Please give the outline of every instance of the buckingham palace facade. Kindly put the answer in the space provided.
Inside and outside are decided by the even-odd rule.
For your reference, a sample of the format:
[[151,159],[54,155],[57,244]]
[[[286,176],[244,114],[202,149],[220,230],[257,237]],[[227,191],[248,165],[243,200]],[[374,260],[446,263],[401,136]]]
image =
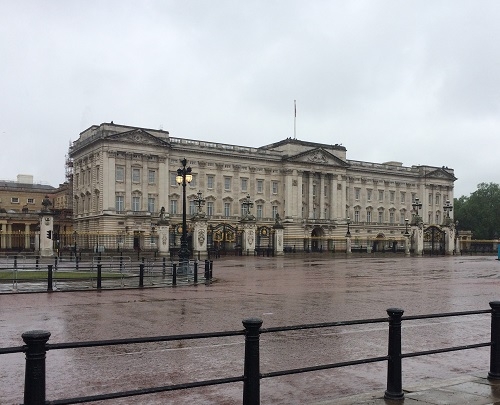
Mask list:
[[[453,201],[454,172],[451,168],[421,165],[405,166],[399,162],[372,163],[348,159],[346,147],[338,144],[323,144],[289,138],[257,148],[173,137],[166,131],[119,125],[112,122],[92,126],[81,133],[70,147],[73,175],[73,205],[74,227],[79,234],[98,235],[109,245],[115,240],[123,245],[128,237],[134,247],[147,249],[155,246],[154,236],[160,213],[166,213],[171,228],[174,232],[182,217],[182,187],[176,183],[177,170],[185,158],[192,171],[193,179],[186,187],[188,217],[197,213],[200,199],[204,200],[203,209],[210,227],[223,225],[237,229],[251,201],[250,209],[258,227],[271,229],[278,217],[282,225],[285,249],[331,249],[335,241],[345,238],[348,225],[354,238],[360,241],[379,238],[384,241],[401,239],[408,219],[414,214],[415,201],[422,203],[419,213],[426,225],[442,224],[445,213],[443,208],[446,201]],[[177,243],[174,234],[171,243]],[[104,235],[115,235],[105,239]]]

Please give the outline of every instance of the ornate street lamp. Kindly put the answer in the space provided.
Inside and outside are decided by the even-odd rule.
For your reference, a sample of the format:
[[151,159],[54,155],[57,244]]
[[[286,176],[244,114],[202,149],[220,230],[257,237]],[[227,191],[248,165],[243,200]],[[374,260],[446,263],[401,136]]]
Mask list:
[[203,199],[201,191],[200,190],[197,194],[197,198],[196,196],[193,200],[194,202],[198,207],[198,214],[201,214],[201,208],[205,203],[205,199]]
[[346,237],[351,237],[350,229],[350,225],[351,221],[350,222],[350,217],[347,217],[346,224],[347,222],[347,230]]
[[408,231],[409,219],[407,218],[405,218],[405,236],[408,237],[410,236],[409,229]]
[[451,210],[452,212],[453,207],[450,201],[451,200],[446,200],[445,205],[444,203],[443,210],[444,210],[446,214],[446,218],[445,218],[444,222],[447,226],[451,222],[450,215]]
[[176,179],[177,184],[182,185],[183,192],[182,199],[183,206],[182,217],[182,226],[181,247],[179,251],[179,260],[182,267],[187,270],[190,254],[188,247],[187,240],[186,208],[186,184],[190,183],[193,177],[191,173],[192,170],[191,167],[186,167],[187,161],[185,158],[181,161],[182,167],[177,170],[177,174]]
[[254,203],[252,202],[250,198],[250,194],[247,194],[246,198],[242,201],[243,211],[244,209],[243,215],[244,213],[244,218],[250,217],[250,208],[253,207]]
[[412,218],[412,224],[417,224],[417,225],[423,222],[420,216],[419,215],[419,209],[422,208],[422,203],[420,202],[418,197],[417,196],[412,204],[413,210],[415,213]]

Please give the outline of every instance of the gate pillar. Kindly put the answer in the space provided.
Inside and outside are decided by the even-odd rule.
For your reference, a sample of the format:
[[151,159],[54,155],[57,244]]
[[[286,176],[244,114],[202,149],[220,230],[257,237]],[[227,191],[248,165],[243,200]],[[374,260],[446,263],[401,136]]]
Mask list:
[[196,258],[204,259],[208,257],[207,248],[207,221],[205,217],[195,216],[192,220],[194,224],[193,243],[193,256]]
[[53,246],[53,213],[49,208],[52,204],[47,195],[42,202],[43,208],[40,214],[40,244],[39,248],[40,252],[40,256],[45,257],[50,257],[54,255]]
[[424,246],[423,227],[423,223],[421,222],[416,225],[412,225],[412,233],[413,237],[414,253],[415,255],[419,256],[423,255]]
[[451,226],[445,228],[445,254],[448,255],[453,255],[455,246],[455,229]]
[[243,229],[242,247],[243,253],[245,252],[249,253],[255,251],[256,231],[256,223],[252,221],[246,221],[242,223]]
[[167,215],[165,211],[164,207],[162,207],[160,213],[160,217],[157,224],[158,228],[158,252],[160,256],[167,256],[169,253],[169,225]]

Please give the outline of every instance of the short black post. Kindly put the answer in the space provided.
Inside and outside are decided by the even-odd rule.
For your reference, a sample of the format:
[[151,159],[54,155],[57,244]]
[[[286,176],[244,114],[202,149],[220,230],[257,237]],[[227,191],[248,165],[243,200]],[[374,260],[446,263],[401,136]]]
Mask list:
[[17,255],[15,255],[14,258],[14,269],[17,270]]
[[260,328],[262,324],[262,320],[258,318],[251,318],[243,320],[243,325],[245,329],[245,347],[244,370],[243,404],[244,405],[260,405],[260,357],[259,348]]
[[97,267],[97,289],[101,289],[102,287],[102,265],[99,259]]
[[174,263],[172,265],[172,285],[175,286],[176,286],[177,276],[177,265],[178,264]]
[[53,265],[48,265],[47,284],[47,291],[51,292],[52,290],[53,292]]
[[488,379],[493,379],[497,380],[500,379],[500,301],[493,301],[489,303],[489,304],[492,309],[491,326],[491,336],[490,359],[490,370],[488,374]]
[[389,318],[388,356],[387,387],[384,397],[386,399],[404,399],[404,394],[402,390],[402,368],[401,345],[401,327],[403,310],[398,308],[389,308],[387,311]]
[[46,403],[46,372],[45,368],[46,350],[46,343],[49,339],[51,333],[47,331],[37,330],[22,333],[22,338],[27,346],[26,351],[25,383],[24,392],[24,405],[42,405]]
[[211,281],[213,277],[213,261],[212,259],[209,263],[209,277]]
[[144,285],[144,263],[143,261],[140,265],[139,282],[139,287],[143,287]]
[[36,270],[40,269],[39,268],[39,258],[41,258],[37,255],[35,258],[36,260]]
[[204,276],[206,280],[207,281],[208,281],[210,276],[209,271],[209,260],[205,260],[205,263]]
[[193,277],[194,275],[194,284],[197,284],[198,280],[198,263],[196,260],[194,263]]
[[120,268],[120,273],[123,273],[123,252],[121,252],[120,255],[119,263],[121,264],[119,264]]
[[59,257],[55,256],[54,261],[54,269],[57,270],[58,264],[58,258]]
[[79,257],[75,255],[75,268],[77,272],[79,269],[79,261],[80,261]]
[[162,264],[162,275],[163,279],[165,278],[166,274],[166,257],[163,257]]

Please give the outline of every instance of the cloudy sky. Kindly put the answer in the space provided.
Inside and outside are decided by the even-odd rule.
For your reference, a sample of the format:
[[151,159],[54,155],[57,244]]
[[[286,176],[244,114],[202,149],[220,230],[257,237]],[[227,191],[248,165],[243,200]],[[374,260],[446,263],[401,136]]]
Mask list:
[[36,181],[56,185],[64,181],[64,164],[69,145],[89,126],[106,122],[168,130],[172,136],[256,147],[294,136],[294,100],[297,100],[297,139],[346,146],[349,159],[375,162],[400,161],[406,166],[422,164],[455,168],[455,197],[472,193],[480,182],[500,182],[498,163],[500,159],[500,2],[495,0],[408,0],[404,1],[366,0],[325,1],[267,0],[181,0],[175,1],[79,0],[0,0],[0,180],[15,180],[18,173],[33,174]]

